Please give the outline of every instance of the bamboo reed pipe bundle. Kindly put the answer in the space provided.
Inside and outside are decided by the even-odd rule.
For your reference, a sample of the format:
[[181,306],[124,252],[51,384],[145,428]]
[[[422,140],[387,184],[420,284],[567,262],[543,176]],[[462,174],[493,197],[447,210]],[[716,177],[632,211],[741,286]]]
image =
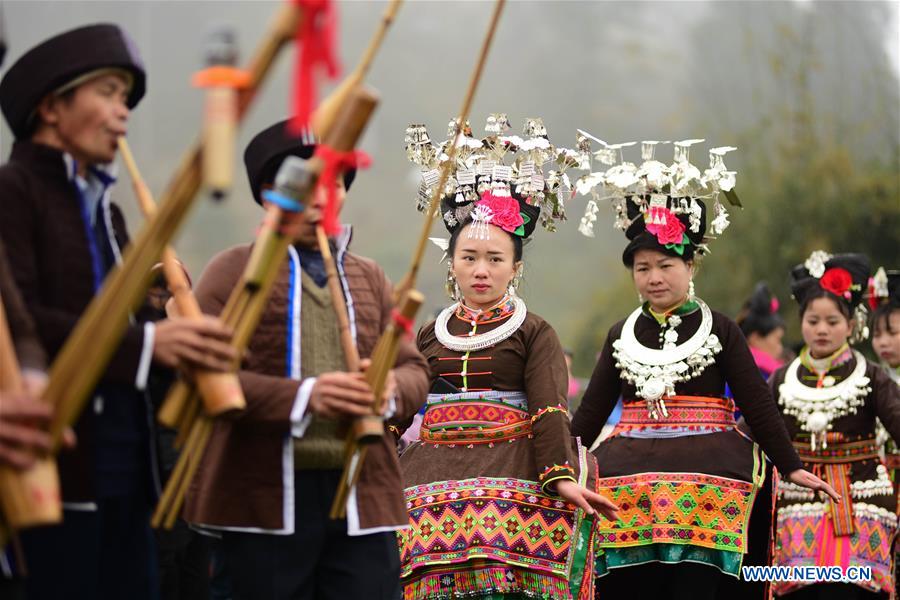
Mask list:
[[[59,489],[59,481],[56,463],[52,456],[38,457],[34,466],[27,471],[19,471],[4,465],[0,465],[0,516],[7,532],[0,531],[0,548],[4,547],[1,539],[7,537],[16,530],[41,525],[57,523],[62,520],[62,510]],[[0,391],[21,394],[25,389],[2,302],[0,297]]]
[[[441,195],[448,179],[451,167],[455,162],[459,139],[457,135],[447,152],[448,158],[443,164],[438,184],[435,188],[427,214],[407,273],[394,290],[393,301],[398,304],[413,291],[434,218],[440,204]],[[330,513],[331,518],[343,518],[346,514],[346,499],[359,474],[366,453],[365,446],[359,447],[353,431],[348,436],[347,451],[342,479]],[[497,0],[485,37],[469,82],[459,115],[461,126],[467,120],[475,95],[499,21],[500,16],[505,5],[505,0]],[[363,441],[366,435],[367,421],[356,421],[356,432]],[[374,434],[378,430],[374,428],[370,431]]]
[[[195,372],[196,382],[206,413],[211,416],[216,416],[226,412],[245,408],[246,404],[236,373],[219,373],[204,371]],[[174,249],[170,246],[166,246],[163,251],[162,259],[164,274],[170,291],[181,316],[192,319],[201,319],[203,314],[192,291],[187,276],[181,267]],[[118,141],[120,153],[132,180],[133,187],[143,215],[149,220],[156,212],[157,208],[149,189],[140,173],[128,143],[124,137],[120,137]]]
[[[401,339],[406,332],[400,322],[412,322],[424,301],[424,296],[416,290],[409,290],[405,295],[395,318],[385,330],[377,343],[372,355],[372,362],[366,373],[366,378],[375,396],[372,419],[377,420],[383,431],[383,424],[381,416],[384,412],[385,408],[382,396],[389,372],[395,364]],[[330,510],[330,519],[346,518],[346,503],[350,491],[357,481],[364,461],[368,444],[362,443],[357,431],[351,429],[347,437],[344,468],[337,492]]]

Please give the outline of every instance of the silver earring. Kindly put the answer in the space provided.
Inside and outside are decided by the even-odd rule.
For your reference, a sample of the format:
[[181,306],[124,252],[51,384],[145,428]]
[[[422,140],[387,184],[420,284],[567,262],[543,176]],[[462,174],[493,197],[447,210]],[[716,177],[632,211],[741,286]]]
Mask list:
[[688,291],[688,295],[689,299],[693,299],[695,296],[695,287],[693,279],[691,279],[689,283]]
[[448,270],[447,278],[445,284],[445,290],[450,299],[455,301],[459,301],[461,297],[460,290],[454,275],[452,271]]
[[521,279],[521,272],[517,271],[515,276],[510,282],[508,286],[508,294],[514,297],[517,295],[516,290],[520,283]]
[[645,298],[643,296],[640,292],[638,292],[637,297],[640,304],[642,304],[645,302]]

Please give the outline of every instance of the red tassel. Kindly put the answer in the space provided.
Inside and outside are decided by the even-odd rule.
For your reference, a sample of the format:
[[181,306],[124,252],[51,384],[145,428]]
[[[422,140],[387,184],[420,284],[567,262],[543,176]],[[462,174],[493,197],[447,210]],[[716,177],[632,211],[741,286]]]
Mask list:
[[368,168],[371,163],[370,157],[362,151],[353,150],[346,152],[339,152],[324,144],[319,144],[316,148],[315,156],[321,159],[324,164],[322,171],[319,176],[317,186],[326,188],[327,198],[322,217],[322,226],[328,236],[333,237],[340,233],[341,228],[338,220],[336,180],[345,170],[353,168]]
[[298,28],[296,39],[297,55],[293,94],[293,115],[289,124],[289,132],[298,136],[307,125],[317,102],[317,92],[316,71],[320,66],[324,67],[328,78],[335,79],[340,75],[340,64],[335,51],[335,46],[337,23],[337,13],[332,0],[290,0],[303,9],[302,25]]
[[412,339],[413,335],[413,329],[414,323],[413,319],[407,318],[394,308],[391,314],[394,324],[403,332],[404,338],[408,341]]

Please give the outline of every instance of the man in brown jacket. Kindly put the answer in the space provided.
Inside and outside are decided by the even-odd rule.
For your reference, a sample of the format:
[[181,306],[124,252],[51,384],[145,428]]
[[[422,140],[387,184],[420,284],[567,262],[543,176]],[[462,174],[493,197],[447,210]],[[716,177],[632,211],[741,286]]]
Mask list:
[[[350,492],[346,520],[334,521],[327,518],[343,466],[343,438],[337,434],[340,420],[367,413],[374,398],[362,375],[346,372],[322,258],[317,249],[315,229],[324,205],[324,193],[318,189],[297,218],[299,231],[253,339],[240,377],[248,407],[234,422],[218,422],[186,506],[188,521],[221,532],[227,567],[235,585],[235,598],[392,599],[399,593],[399,562],[395,531],[408,525],[394,441],[390,433],[370,448],[357,486]],[[367,359],[391,317],[391,287],[382,270],[372,261],[347,251],[351,233],[347,226],[335,242],[334,253],[359,355]],[[307,136],[287,138],[281,122],[255,136],[244,156],[255,201],[262,204],[262,191],[273,182],[276,170],[286,156],[311,157],[315,143]],[[410,342],[404,340],[385,395],[394,418],[405,419],[415,414],[427,395],[426,364]],[[250,244],[226,249],[210,262],[195,289],[203,310],[218,315],[248,260]],[[342,201],[345,189],[339,182]]]
[[[51,359],[57,354],[112,267],[119,262],[128,238],[122,213],[108,198],[114,178],[105,167],[115,159],[118,137],[126,133],[128,116],[145,92],[145,72],[131,38],[116,25],[98,24],[73,29],[48,39],[19,57],[0,81],[0,107],[16,139],[9,161],[0,168],[0,233],[16,283],[35,322],[41,342]],[[59,456],[64,515],[63,525],[27,530],[22,536],[30,577],[28,583],[28,598],[154,598],[156,575],[149,512],[157,490],[150,437],[153,417],[142,393],[151,362],[170,367],[189,365],[225,370],[236,355],[227,343],[228,331],[215,319],[195,323],[173,320],[128,328],[89,405],[76,425],[77,447]]]

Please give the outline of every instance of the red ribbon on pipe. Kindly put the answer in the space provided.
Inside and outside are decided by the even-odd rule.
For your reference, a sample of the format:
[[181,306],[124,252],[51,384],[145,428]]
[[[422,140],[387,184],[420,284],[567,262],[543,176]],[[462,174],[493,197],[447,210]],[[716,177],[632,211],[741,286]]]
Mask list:
[[404,334],[404,338],[407,340],[411,340],[413,336],[413,331],[414,321],[404,316],[397,310],[393,308],[391,315],[394,323]]
[[298,136],[307,125],[317,102],[317,92],[316,71],[323,67],[329,79],[335,79],[340,75],[341,67],[335,51],[335,43],[338,17],[332,0],[290,0],[303,9],[302,23],[296,34],[297,56],[293,95],[293,115],[289,124],[289,132]]
[[340,152],[324,144],[320,144],[316,147],[315,156],[323,161],[324,165],[318,179],[318,186],[325,188],[327,196],[322,218],[322,226],[328,236],[333,237],[340,233],[341,228],[338,220],[337,191],[335,184],[338,176],[348,169],[369,168],[372,159],[364,152],[356,150]]

